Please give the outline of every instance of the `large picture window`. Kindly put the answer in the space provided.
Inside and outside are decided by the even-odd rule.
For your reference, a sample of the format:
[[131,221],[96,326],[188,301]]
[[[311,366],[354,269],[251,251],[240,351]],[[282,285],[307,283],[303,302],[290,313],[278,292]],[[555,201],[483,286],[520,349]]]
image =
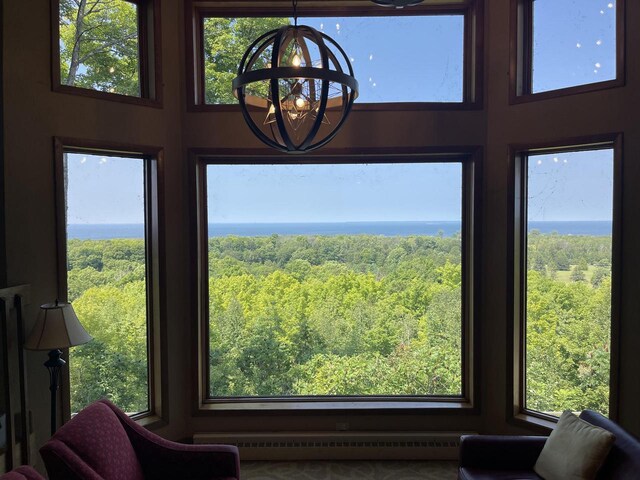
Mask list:
[[616,163],[614,146],[605,144],[586,148],[548,150],[524,152],[520,157],[520,179],[523,220],[520,226],[523,251],[520,263],[521,333],[523,339],[521,357],[522,366],[521,407],[523,411],[558,417],[563,410],[581,411],[588,408],[609,415],[611,381],[612,313],[614,309],[612,279],[614,216],[614,172]]
[[159,100],[159,57],[154,54],[159,48],[159,33],[156,22],[158,3],[153,0],[58,0],[53,2],[54,14],[58,21],[54,26],[55,42],[58,46],[54,60],[54,88],[67,92],[89,94],[106,98],[117,98],[123,101],[138,102],[142,99]]
[[64,188],[61,209],[61,237],[64,247],[61,257],[65,275],[61,283],[66,286],[66,296],[73,305],[80,320],[93,339],[87,344],[71,349],[69,359],[71,413],[77,412],[95,400],[107,397],[130,415],[153,411],[154,384],[153,345],[157,327],[154,322],[158,315],[157,297],[154,293],[158,280],[157,247],[157,215],[151,201],[156,195],[155,159],[139,154],[114,154],[106,151],[64,148],[58,174]]
[[206,354],[206,397],[215,401],[248,401],[267,398],[335,401],[346,397],[402,399],[463,399],[469,396],[466,362],[470,338],[465,338],[471,315],[470,294],[471,285],[470,248],[473,207],[467,190],[473,165],[463,159],[334,164],[326,160],[308,164],[281,164],[203,159],[200,167],[202,194],[201,248],[206,259],[203,320]]

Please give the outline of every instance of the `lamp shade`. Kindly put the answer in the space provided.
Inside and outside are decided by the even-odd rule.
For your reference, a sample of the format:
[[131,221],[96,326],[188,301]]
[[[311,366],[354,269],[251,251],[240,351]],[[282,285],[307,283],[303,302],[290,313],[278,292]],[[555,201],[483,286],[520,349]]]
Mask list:
[[39,315],[37,321],[23,347],[32,350],[50,350],[61,349],[83,344],[89,342],[92,338],[82,326],[75,313],[71,304],[62,302],[41,305]]

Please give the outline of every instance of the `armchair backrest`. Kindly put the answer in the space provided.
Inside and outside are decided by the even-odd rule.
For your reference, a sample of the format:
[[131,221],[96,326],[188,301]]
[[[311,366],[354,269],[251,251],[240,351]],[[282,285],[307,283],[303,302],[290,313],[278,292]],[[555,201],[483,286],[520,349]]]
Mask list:
[[40,449],[50,480],[144,480],[142,469],[130,440],[119,418],[109,406],[101,402],[95,402],[84,409],[59,429],[51,439]]
[[599,479],[609,479],[613,478],[623,480],[630,480],[637,479],[640,471],[640,441],[632,436],[613,421],[596,412],[589,410],[584,410],[580,416],[583,420],[612,432],[616,438],[611,450],[604,464],[599,471],[598,476]]

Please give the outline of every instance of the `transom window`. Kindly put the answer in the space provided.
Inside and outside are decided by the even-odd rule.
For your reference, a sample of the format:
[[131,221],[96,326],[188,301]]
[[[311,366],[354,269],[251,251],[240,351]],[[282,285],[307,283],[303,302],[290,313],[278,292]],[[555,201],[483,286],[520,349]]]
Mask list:
[[624,40],[623,36],[624,0],[511,0],[518,6],[517,11],[518,20],[517,41],[518,48],[511,51],[517,58],[512,63],[518,70],[512,72],[512,94],[518,95],[541,94],[546,97],[563,94],[582,92],[612,86],[622,85],[624,80],[623,65]]
[[[355,103],[366,108],[466,108],[462,104],[480,105],[482,97],[481,79],[482,63],[480,54],[482,11],[474,2],[454,2],[444,5],[424,4],[405,9],[390,9],[372,4],[357,7],[340,5],[335,1],[311,6],[300,4],[298,11],[298,24],[308,25],[334,39],[346,52],[360,85],[359,96]],[[187,84],[194,110],[225,110],[224,105],[238,105],[231,88],[244,52],[262,34],[293,22],[291,4],[283,2],[275,8],[266,9],[258,2],[248,2],[241,10],[222,1],[188,3],[194,21],[188,23],[188,39],[189,67],[194,81]]]
[[615,1],[553,0],[535,0],[533,4],[533,36],[532,93],[600,82],[616,78],[616,16]]
[[[358,102],[366,103],[413,102],[463,102],[464,58],[464,15],[414,16],[402,16],[358,17],[323,17],[299,18],[298,23],[310,26],[336,40],[348,55],[360,86]],[[204,51],[205,100],[207,104],[236,104],[231,87],[231,81],[236,75],[243,54],[250,44],[263,33],[293,23],[293,18],[210,18],[203,19]]]
[[158,0],[58,0],[53,2],[58,16],[57,29],[54,33],[58,48],[54,53],[54,88],[60,91],[112,98],[116,96],[123,101],[138,102],[142,99],[160,100],[159,55],[154,55],[159,49],[159,35],[157,19]]

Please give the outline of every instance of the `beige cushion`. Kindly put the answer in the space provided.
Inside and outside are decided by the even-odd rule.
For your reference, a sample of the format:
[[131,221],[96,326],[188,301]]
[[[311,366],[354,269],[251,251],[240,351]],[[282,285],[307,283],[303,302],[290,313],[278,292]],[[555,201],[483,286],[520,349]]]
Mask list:
[[561,416],[556,427],[550,435],[534,467],[535,472],[546,480],[593,480],[609,452],[616,437],[611,432],[582,420],[567,410]]

